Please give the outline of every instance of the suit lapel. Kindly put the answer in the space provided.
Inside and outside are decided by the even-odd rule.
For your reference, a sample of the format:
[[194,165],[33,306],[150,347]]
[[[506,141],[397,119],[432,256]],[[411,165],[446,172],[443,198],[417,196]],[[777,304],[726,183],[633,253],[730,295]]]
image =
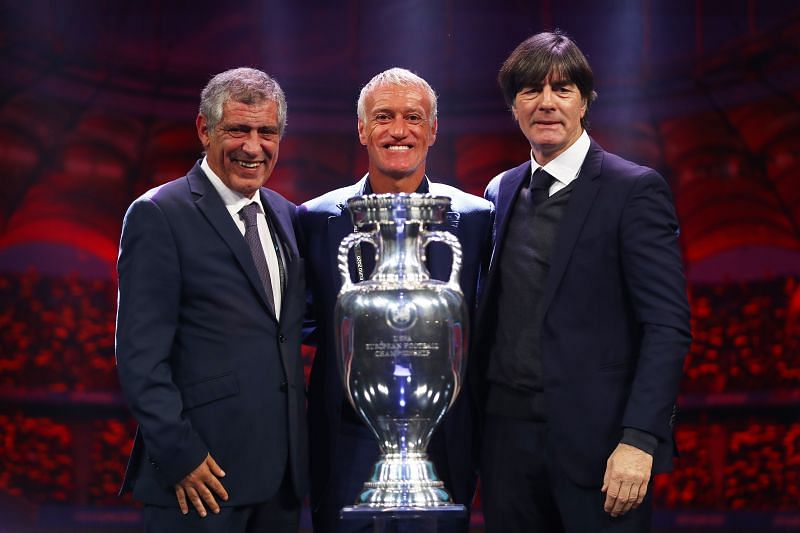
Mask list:
[[[260,193],[262,202],[267,214],[274,223],[274,227],[281,245],[287,264],[296,260],[298,253],[296,240],[294,235],[293,224],[289,214],[287,213],[276,211],[272,204],[268,193],[265,189],[261,189]],[[287,274],[287,287],[288,285],[288,272]]]
[[510,213],[523,183],[530,174],[531,168],[531,164],[529,160],[528,162],[523,164],[508,172],[501,180],[499,187],[495,214],[496,234],[496,240],[490,263],[490,277],[497,266],[496,263],[503,246]]
[[[290,293],[292,289],[297,282],[298,270],[295,266],[296,261],[299,254],[293,228],[293,223],[289,213],[277,211],[271,202],[269,194],[265,189],[261,189],[260,193],[263,206],[267,215],[271,221],[278,240],[284,262],[285,280],[285,286],[281,288],[284,295]],[[287,302],[286,297],[282,301]]]
[[602,166],[604,152],[593,140],[591,147],[581,168],[578,179],[574,182],[574,189],[561,222],[551,257],[550,267],[543,297],[543,309],[545,314],[563,275],[584,223],[601,183],[598,179]]
[[256,269],[248,246],[241,233],[236,226],[222,200],[197,163],[187,176],[191,192],[197,197],[195,203],[203,214],[215,229],[232,252],[245,273],[252,286],[273,318],[275,319]]
[[[286,285],[283,289],[281,316],[286,317],[296,312],[292,307],[293,299],[290,295],[294,294],[295,286],[299,284],[297,277],[304,274],[297,265],[298,251],[290,213],[276,210],[270,200],[270,192],[262,188],[260,192],[263,207],[273,224],[274,230],[279,241],[279,246],[283,253]],[[285,375],[291,383],[295,379],[291,372],[294,367],[291,360],[293,356],[289,350],[279,350]]]

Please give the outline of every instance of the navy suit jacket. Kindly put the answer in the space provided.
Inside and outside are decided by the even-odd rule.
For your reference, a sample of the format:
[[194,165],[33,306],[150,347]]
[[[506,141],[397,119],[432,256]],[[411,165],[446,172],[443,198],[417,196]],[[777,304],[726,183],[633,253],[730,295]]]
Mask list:
[[[672,436],[674,410],[684,358],[690,343],[689,310],[678,240],[679,230],[669,187],[660,174],[609,153],[592,141],[558,231],[544,290],[541,338],[544,396],[549,434],[559,461],[571,479],[588,486],[601,485],[607,459],[620,440],[624,426],[654,434],[660,440],[654,458],[654,471],[670,470],[674,446]],[[482,406],[486,389],[485,377],[495,329],[499,268],[509,217],[521,186],[532,173],[529,161],[494,178],[487,187],[486,197],[496,205],[494,245],[488,277],[479,307],[473,351],[480,364],[473,365],[472,380]]]
[[[311,373],[309,393],[309,410],[311,445],[312,505],[316,504],[326,488],[340,424],[342,404],[345,397],[337,362],[333,319],[335,303],[341,286],[341,278],[337,264],[338,248],[343,238],[353,232],[353,223],[345,204],[348,199],[363,194],[366,177],[353,185],[329,192],[300,206],[298,210],[299,221],[307,244],[308,281],[312,296],[317,351]],[[463,257],[460,284],[470,311],[475,307],[480,271],[489,253],[492,212],[492,205],[485,200],[447,185],[429,182],[429,194],[451,197],[451,211],[443,228],[458,237],[463,249]],[[467,390],[463,391],[432,438],[430,451],[438,472],[442,478],[451,481],[448,487],[456,502],[468,505],[472,499],[475,482],[476,463],[473,457],[472,405]],[[439,242],[429,245],[426,264],[433,278],[447,281],[452,260],[449,249]]]
[[119,259],[119,295],[116,357],[122,390],[139,425],[122,490],[132,489],[135,498],[149,504],[177,506],[173,485],[199,465],[209,452],[227,474],[222,480],[230,499],[220,505],[234,506],[264,501],[272,497],[280,485],[288,461],[295,492],[301,498],[307,489],[307,430],[300,340],[305,304],[305,274],[295,238],[295,206],[275,192],[261,188],[261,200],[273,223],[284,253],[286,277],[280,321],[276,319],[260,281],[247,244],[198,162],[186,176],[147,192],[130,206],[124,220]]

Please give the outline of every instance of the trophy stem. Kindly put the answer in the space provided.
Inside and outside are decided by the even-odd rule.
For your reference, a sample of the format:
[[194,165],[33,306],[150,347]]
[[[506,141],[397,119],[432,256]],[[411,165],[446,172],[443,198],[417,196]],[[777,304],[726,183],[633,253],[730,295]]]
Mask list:
[[433,465],[425,453],[412,453],[408,454],[390,453],[384,455],[375,463],[371,477],[365,484],[357,500],[357,507],[427,507],[452,504],[452,499],[437,476]]

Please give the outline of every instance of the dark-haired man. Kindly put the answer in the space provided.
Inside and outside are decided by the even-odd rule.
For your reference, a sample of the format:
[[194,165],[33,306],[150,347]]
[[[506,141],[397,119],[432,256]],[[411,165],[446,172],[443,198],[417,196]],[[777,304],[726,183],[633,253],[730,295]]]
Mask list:
[[539,531],[649,531],[651,509],[648,487],[652,473],[670,469],[673,452],[672,428],[675,402],[684,358],[690,342],[689,314],[678,244],[678,226],[668,185],[659,174],[604,151],[586,132],[586,113],[595,96],[591,67],[577,46],[561,32],[535,34],[517,47],[502,66],[498,81],[515,120],[531,146],[530,160],[493,178],[485,194],[496,206],[494,249],[485,291],[479,308],[474,353],[481,358],[473,373],[485,414],[481,469],[484,512],[488,532]]
[[186,175],[145,193],[131,205],[125,217],[119,255],[119,295],[116,354],[121,388],[139,425],[123,486],[144,504],[145,529],[149,532],[297,532],[300,506],[308,484],[304,381],[300,351],[300,338],[305,306],[304,268],[295,237],[295,205],[264,186],[275,166],[286,119],[286,101],[278,83],[262,71],[239,67],[214,76],[203,91],[195,127],[206,154]]

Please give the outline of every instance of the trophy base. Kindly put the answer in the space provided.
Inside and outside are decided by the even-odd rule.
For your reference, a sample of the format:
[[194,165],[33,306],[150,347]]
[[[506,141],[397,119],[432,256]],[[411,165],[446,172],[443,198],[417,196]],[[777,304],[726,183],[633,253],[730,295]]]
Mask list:
[[357,498],[355,508],[395,508],[399,507],[430,508],[453,504],[450,495],[436,475],[433,465],[424,453],[414,453],[412,454],[386,454],[375,463],[370,480],[364,483],[363,489]]
[[364,506],[357,505],[345,507],[340,511],[340,522],[345,529],[349,530],[368,531],[374,533],[397,533],[411,531],[422,533],[435,533],[440,530],[453,531],[466,531],[469,526],[469,513],[464,505],[454,504],[447,504],[438,506],[421,508],[417,507],[396,507],[388,508]]

